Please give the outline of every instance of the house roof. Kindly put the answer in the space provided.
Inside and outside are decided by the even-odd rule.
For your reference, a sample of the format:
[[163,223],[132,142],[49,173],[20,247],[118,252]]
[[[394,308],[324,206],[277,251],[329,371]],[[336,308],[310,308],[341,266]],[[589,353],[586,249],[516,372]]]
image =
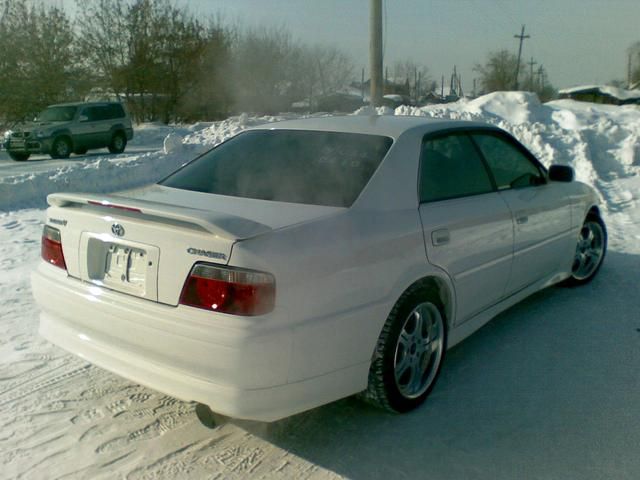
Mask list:
[[608,85],[583,85],[559,90],[559,94],[563,94],[567,95],[583,93],[585,94],[590,93],[597,93],[615,98],[621,101],[624,101],[640,99],[640,90],[636,89],[632,90],[628,90]]

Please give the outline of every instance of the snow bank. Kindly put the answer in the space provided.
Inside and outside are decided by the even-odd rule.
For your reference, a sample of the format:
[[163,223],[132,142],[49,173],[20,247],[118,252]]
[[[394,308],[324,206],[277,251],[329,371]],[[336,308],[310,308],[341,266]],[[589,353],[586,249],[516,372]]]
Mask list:
[[[462,100],[456,103],[416,107],[401,106],[396,109],[363,107],[354,114],[411,115],[430,117],[482,121],[494,124],[510,132],[537,155],[545,166],[555,163],[570,165],[575,169],[577,179],[593,186],[599,190],[608,210],[614,211],[620,201],[635,202],[637,194],[629,190],[613,195],[610,188],[603,188],[602,183],[615,178],[629,178],[636,175],[640,166],[640,108],[633,106],[618,107],[562,100],[541,104],[536,95],[524,92],[495,92],[470,101]],[[0,178],[0,211],[8,211],[31,207],[44,207],[47,193],[59,191],[109,192],[137,187],[157,181],[207,149],[247,128],[260,124],[299,117],[294,114],[277,116],[251,117],[244,114],[218,122],[197,124],[189,127],[168,127],[160,125],[146,125],[138,128],[132,145],[142,146],[152,144],[165,147],[162,151],[135,155],[127,154],[73,162],[69,160],[69,165],[48,171]]]

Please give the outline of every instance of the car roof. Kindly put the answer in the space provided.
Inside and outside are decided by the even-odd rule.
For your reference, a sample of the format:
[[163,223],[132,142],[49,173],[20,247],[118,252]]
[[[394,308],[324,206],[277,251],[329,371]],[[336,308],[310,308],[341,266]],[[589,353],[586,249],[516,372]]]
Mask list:
[[460,128],[496,128],[488,123],[445,119],[436,119],[427,117],[415,116],[387,115],[345,115],[341,116],[326,116],[282,121],[256,126],[251,130],[314,130],[338,132],[370,134],[386,136],[396,139],[406,132],[412,130],[417,130],[427,133]]
[[74,102],[55,104],[47,106],[46,108],[55,107],[69,107],[90,106],[100,106],[114,104],[121,104],[121,102],[116,102],[100,101],[98,102]]

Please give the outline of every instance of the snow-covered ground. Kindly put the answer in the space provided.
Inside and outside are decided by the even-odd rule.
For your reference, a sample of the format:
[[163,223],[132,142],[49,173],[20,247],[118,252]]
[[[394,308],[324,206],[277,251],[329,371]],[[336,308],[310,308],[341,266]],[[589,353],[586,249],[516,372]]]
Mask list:
[[138,129],[132,152],[117,156],[94,154],[66,162],[38,161],[5,165],[0,156],[0,478],[48,479],[67,478],[198,478],[358,478],[457,478],[502,479],[527,478],[640,479],[640,233],[640,110],[635,107],[607,107],[562,100],[541,105],[535,97],[522,93],[492,94],[469,102],[418,109],[406,107],[380,113],[486,120],[510,131],[546,163],[572,164],[579,179],[596,187],[602,198],[610,235],[610,249],[600,274],[590,285],[578,289],[548,288],[507,311],[449,353],[440,380],[425,406],[403,417],[386,414],[350,398],[268,425],[227,420],[211,431],[198,424],[192,403],[182,402],[114,376],[52,346],[37,335],[38,312],[30,293],[29,274],[38,259],[46,193],[59,190],[112,191],[155,181],[201,151],[250,125],[279,119],[238,117],[211,124],[172,128],[148,125]]

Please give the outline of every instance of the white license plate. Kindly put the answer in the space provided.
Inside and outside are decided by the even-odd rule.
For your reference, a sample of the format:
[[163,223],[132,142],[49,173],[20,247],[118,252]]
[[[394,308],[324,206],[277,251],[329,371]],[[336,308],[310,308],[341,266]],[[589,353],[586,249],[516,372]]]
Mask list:
[[80,262],[81,278],[92,283],[125,293],[157,301],[157,279],[159,255],[159,249],[154,246],[127,241],[114,241],[113,237],[85,232],[82,236],[80,250]]
[[148,265],[148,256],[146,250],[112,243],[108,247],[106,254],[105,263],[104,280],[105,284],[119,285],[117,284],[126,285],[135,288],[144,288],[146,273]]

